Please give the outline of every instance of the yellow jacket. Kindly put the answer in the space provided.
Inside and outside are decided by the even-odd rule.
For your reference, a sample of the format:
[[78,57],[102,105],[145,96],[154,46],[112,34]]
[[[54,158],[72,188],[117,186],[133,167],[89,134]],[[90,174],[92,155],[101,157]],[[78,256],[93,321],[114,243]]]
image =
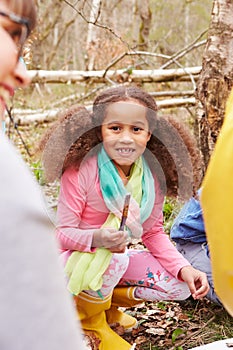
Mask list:
[[209,244],[213,270],[213,276],[216,292],[228,312],[233,316],[233,204],[233,115],[233,89],[226,105],[225,119],[212,156],[204,179],[201,200],[205,225]]

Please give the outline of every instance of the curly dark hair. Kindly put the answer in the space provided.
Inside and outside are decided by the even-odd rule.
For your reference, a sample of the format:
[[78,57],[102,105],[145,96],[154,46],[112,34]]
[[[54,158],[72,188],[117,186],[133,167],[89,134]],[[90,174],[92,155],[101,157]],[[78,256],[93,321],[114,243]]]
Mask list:
[[93,104],[93,124],[99,128],[103,123],[103,121],[106,115],[109,104],[122,101],[134,101],[138,102],[142,105],[147,108],[146,116],[149,126],[151,132],[156,128],[157,114],[158,109],[155,101],[151,95],[139,88],[135,86],[126,87],[124,86],[120,86],[118,87],[110,88],[104,91],[98,96],[96,98]]
[[35,157],[42,153],[42,162],[45,175],[45,179],[47,182],[51,182],[60,177],[65,169],[69,167],[73,167],[77,168],[82,160],[94,146],[94,145],[98,143],[96,134],[93,128],[90,112],[86,108],[79,105],[74,105],[58,114],[57,121],[45,132],[36,148],[34,155]]
[[84,158],[89,157],[98,152],[99,147],[102,143],[100,129],[107,112],[108,105],[120,101],[134,101],[138,102],[147,108],[146,117],[148,121],[151,137],[147,144],[147,148],[144,154],[152,171],[155,173],[160,183],[161,188],[164,194],[174,197],[178,196],[185,199],[195,194],[200,184],[202,177],[202,164],[200,152],[197,146],[196,141],[189,128],[177,119],[172,116],[157,116],[157,106],[152,96],[138,87],[128,87],[120,86],[105,90],[94,100],[92,113],[83,107],[78,106],[74,106],[68,109],[61,114],[57,122],[47,133],[43,138],[40,145],[40,149],[43,150],[43,163],[47,180],[51,181],[60,176],[68,168],[73,167],[77,169]]

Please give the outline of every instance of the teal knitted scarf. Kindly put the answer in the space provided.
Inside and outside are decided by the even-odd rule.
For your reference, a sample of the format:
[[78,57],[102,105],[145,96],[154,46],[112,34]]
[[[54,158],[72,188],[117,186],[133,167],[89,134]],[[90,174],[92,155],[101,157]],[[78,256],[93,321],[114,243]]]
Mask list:
[[[110,212],[119,218],[121,216],[125,195],[130,192],[132,197],[131,197],[129,209],[129,217],[126,224],[131,236],[137,238],[141,237],[142,232],[142,228],[139,227],[150,215],[154,206],[155,198],[154,180],[149,167],[143,156],[137,159],[133,165],[130,174],[129,181],[125,187],[116,167],[108,155],[103,146],[98,155],[98,162],[100,185],[103,197],[106,205]],[[135,200],[137,202],[139,209],[138,217],[136,217],[137,213],[134,213],[136,206]],[[134,230],[133,221],[138,225],[139,223],[138,229]],[[130,219],[130,213],[134,216]]]

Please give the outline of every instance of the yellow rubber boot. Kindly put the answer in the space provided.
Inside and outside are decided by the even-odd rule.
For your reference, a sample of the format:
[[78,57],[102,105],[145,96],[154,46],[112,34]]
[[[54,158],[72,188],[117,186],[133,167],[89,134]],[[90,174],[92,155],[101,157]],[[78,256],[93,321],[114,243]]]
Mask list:
[[116,287],[113,292],[112,300],[112,304],[110,309],[106,311],[107,321],[109,325],[113,325],[117,323],[124,327],[125,331],[128,332],[132,331],[132,329],[137,328],[138,324],[136,318],[133,317],[125,313],[118,309],[118,307],[131,307],[136,305],[142,302],[142,300],[134,297],[134,292],[136,288],[137,287]]
[[93,331],[100,340],[99,350],[131,350],[131,345],[122,338],[111,329],[106,321],[106,317],[105,312],[111,305],[111,295],[107,297],[103,300],[102,299],[93,297],[83,292],[81,292],[76,298],[75,296],[75,301],[77,308],[82,327],[84,331]]

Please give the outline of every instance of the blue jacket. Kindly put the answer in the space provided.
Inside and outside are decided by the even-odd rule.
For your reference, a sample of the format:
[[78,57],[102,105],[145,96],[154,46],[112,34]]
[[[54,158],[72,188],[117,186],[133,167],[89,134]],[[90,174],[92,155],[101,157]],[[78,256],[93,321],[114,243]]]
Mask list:
[[[170,235],[171,239],[180,244],[187,242],[202,243],[206,242],[206,236],[201,206],[199,200],[192,197],[183,207],[178,215],[174,221],[170,231]],[[200,191],[198,193],[200,196]]]

